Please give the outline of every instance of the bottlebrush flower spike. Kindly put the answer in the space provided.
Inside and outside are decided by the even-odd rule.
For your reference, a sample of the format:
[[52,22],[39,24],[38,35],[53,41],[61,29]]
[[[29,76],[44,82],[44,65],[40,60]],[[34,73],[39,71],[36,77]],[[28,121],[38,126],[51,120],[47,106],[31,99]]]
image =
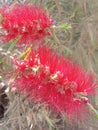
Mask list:
[[36,51],[32,50],[31,51],[28,56],[25,60],[15,60],[14,62],[17,67],[15,71],[16,74],[16,72],[18,73],[15,78],[13,83],[13,87],[14,87],[21,92],[21,93],[31,97],[35,103],[36,102],[40,101],[49,104],[49,106],[55,110],[55,111],[67,114],[70,118],[82,119],[80,117],[86,116],[88,113],[88,109],[87,104],[89,103],[88,96],[94,94],[95,94],[96,83],[94,81],[94,77],[92,74],[88,73],[82,68],[68,59],[66,59],[62,56],[59,57],[56,53],[52,51],[48,48],[40,46]]
[[14,4],[16,5],[2,7],[0,10],[0,14],[2,17],[1,26],[4,31],[6,31],[6,33],[3,37],[3,40],[5,43],[18,37],[19,36],[21,37],[17,44],[26,44],[31,43],[36,40],[42,40],[45,36],[49,35],[49,29],[53,23],[53,22],[47,12],[43,10],[40,6],[34,6],[32,3],[28,5],[24,4]]

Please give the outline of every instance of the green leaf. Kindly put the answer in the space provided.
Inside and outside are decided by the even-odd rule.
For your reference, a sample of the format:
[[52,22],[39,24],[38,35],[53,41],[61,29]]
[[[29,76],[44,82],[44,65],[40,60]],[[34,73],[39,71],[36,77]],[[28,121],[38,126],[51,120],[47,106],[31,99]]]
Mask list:
[[0,24],[2,21],[2,15],[0,13]]
[[14,39],[13,39],[6,44],[1,45],[2,48],[4,49],[8,49],[8,51],[11,51],[14,47],[17,42],[18,42],[21,37],[22,36],[18,36]]
[[67,23],[66,23],[59,25],[59,28],[62,29],[67,30],[71,28],[71,25]]
[[0,56],[0,64],[4,62],[5,60],[5,58],[1,58]]
[[19,40],[21,37],[22,36],[17,36],[15,39],[11,40],[8,44],[10,45],[8,49],[8,51],[12,50],[15,45]]
[[98,112],[89,102],[88,105],[93,112],[95,113],[97,119],[98,117]]

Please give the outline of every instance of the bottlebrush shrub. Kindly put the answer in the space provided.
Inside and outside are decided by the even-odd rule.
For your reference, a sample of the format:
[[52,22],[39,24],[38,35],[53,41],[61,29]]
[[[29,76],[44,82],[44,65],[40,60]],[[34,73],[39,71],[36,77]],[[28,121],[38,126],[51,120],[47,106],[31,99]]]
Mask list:
[[40,6],[34,6],[32,3],[27,5],[25,4],[17,4],[10,6],[5,6],[0,9],[1,20],[1,27],[6,33],[2,38],[4,43],[6,43],[20,36],[20,38],[17,44],[21,44],[25,43],[26,44],[31,43],[36,40],[42,40],[44,37],[49,35],[49,29],[53,23],[53,22],[47,12],[43,10]]
[[15,66],[16,64],[16,68],[14,71],[14,81],[12,82],[12,86],[20,93],[24,94],[26,96],[31,97],[34,102],[38,102],[47,103],[51,108],[57,112],[63,113],[68,115],[68,117],[72,118],[74,117],[79,120],[82,116],[86,116],[88,112],[88,109],[87,104],[89,103],[88,96],[94,94],[95,94],[96,83],[94,81],[94,76],[88,72],[88,73],[82,68],[77,64],[72,62],[71,60],[67,59],[62,56],[59,56],[54,52],[48,48],[44,46],[45,47],[40,46],[36,51],[32,49],[30,53],[28,54],[24,60],[20,60],[16,59],[14,61]]

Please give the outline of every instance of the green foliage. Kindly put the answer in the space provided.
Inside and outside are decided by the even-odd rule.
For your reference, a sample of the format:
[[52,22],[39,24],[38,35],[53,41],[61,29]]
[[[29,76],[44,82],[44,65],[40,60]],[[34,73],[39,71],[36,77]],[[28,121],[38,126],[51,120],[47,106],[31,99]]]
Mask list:
[[64,30],[68,30],[71,29],[71,25],[67,23],[66,23],[59,25],[59,28]]

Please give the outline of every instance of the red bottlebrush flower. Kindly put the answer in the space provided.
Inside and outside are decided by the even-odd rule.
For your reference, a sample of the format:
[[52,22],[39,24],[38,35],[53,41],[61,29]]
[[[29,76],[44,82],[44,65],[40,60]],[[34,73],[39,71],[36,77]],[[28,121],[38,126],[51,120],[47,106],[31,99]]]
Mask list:
[[17,67],[14,73],[18,72],[14,80],[13,85],[16,89],[28,96],[32,97],[34,102],[38,102],[39,101],[44,102],[50,105],[50,107],[59,112],[67,114],[70,118],[74,117],[79,119],[81,117],[88,113],[87,104],[89,103],[88,99],[88,95],[94,94],[95,92],[96,84],[94,81],[94,77],[92,74],[88,73],[82,68],[68,59],[66,59],[62,56],[59,57],[56,53],[45,47],[39,47],[37,51],[31,50],[31,51],[28,56],[25,60],[15,60],[15,63]]
[[5,42],[9,42],[9,41],[14,39],[20,36],[20,38],[17,44],[26,44],[31,43],[36,40],[42,40],[45,36],[49,35],[49,29],[53,23],[53,22],[50,17],[46,12],[47,11],[41,10],[43,9],[39,6],[35,6],[32,4],[27,5],[25,4],[14,4],[16,5],[8,6],[4,7],[0,9],[0,13],[2,17],[2,19],[1,26],[4,31],[6,31],[6,35],[3,36],[3,41]]

